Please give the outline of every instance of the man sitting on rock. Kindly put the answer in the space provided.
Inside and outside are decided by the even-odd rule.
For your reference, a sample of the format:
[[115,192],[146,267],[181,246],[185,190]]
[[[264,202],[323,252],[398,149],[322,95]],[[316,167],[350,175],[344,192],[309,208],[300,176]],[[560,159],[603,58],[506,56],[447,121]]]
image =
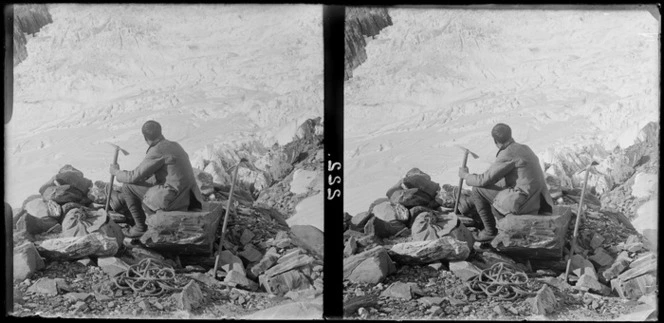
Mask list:
[[496,218],[500,219],[509,214],[536,214],[551,213],[553,205],[538,158],[528,146],[517,143],[513,140],[510,126],[499,122],[493,128],[491,133],[498,150],[495,161],[484,174],[469,174],[467,167],[460,167],[459,172],[459,177],[465,180],[468,185],[473,186],[472,193],[472,200],[483,223],[484,229],[475,236],[476,240],[482,242],[490,241],[497,235]]
[[118,164],[111,164],[110,173],[115,176],[118,182],[124,183],[119,199],[112,199],[114,210],[127,208],[131,214],[134,224],[124,235],[133,238],[137,238],[143,235],[147,230],[145,211],[154,212],[158,210],[171,211],[182,211],[201,208],[202,197],[196,182],[189,157],[180,144],[164,138],[160,124],[155,121],[149,120],[142,127],[142,133],[148,146],[144,160],[133,171],[120,170]]

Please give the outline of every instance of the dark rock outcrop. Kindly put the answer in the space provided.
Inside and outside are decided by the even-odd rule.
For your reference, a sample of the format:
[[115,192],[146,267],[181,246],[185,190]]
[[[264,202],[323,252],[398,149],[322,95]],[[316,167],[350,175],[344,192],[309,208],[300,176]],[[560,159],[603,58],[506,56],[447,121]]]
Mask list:
[[367,59],[365,48],[366,44],[364,37],[372,37],[378,34],[384,28],[393,24],[387,8],[346,8],[345,37],[345,80],[352,78],[352,71]]
[[28,55],[26,47],[27,40],[26,39],[25,34],[35,34],[44,26],[52,22],[52,18],[45,4],[27,4],[23,5],[18,5],[14,6],[14,31],[13,35],[14,43],[13,47],[14,51],[14,66],[26,59]]

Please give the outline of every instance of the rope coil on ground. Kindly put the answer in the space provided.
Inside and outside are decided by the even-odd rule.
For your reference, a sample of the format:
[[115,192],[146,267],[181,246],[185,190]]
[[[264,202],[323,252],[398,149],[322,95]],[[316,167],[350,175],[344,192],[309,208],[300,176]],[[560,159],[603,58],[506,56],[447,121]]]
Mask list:
[[116,287],[122,290],[131,290],[135,293],[147,296],[158,296],[168,291],[178,290],[179,286],[176,280],[174,269],[161,263],[151,261],[153,260],[148,258],[142,260],[137,264],[131,266],[125,271],[111,278]]
[[529,289],[529,277],[522,271],[520,271],[502,262],[499,262],[484,270],[477,276],[465,284],[469,291],[474,294],[483,294],[489,297],[493,297],[505,300],[513,300],[521,296],[533,294]]

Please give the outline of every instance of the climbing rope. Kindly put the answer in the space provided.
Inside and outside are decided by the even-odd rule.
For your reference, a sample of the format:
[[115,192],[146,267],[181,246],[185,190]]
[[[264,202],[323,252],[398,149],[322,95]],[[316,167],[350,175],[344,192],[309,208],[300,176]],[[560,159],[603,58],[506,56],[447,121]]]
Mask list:
[[113,277],[112,280],[117,288],[124,290],[131,290],[135,293],[147,296],[158,296],[168,291],[178,290],[180,287],[176,280],[174,269],[158,262],[153,262],[152,259],[147,258],[142,260],[137,264],[131,266],[125,271]]
[[525,273],[514,268],[502,262],[499,262],[484,270],[480,274],[465,284],[469,291],[474,294],[483,294],[489,297],[498,298],[502,300],[513,300],[521,296],[533,294],[530,290],[529,279]]

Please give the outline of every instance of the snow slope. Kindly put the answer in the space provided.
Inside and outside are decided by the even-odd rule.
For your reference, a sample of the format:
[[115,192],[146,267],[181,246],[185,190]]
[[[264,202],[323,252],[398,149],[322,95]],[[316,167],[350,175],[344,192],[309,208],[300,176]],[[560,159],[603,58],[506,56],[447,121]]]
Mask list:
[[541,156],[548,150],[599,142],[607,149],[631,144],[641,126],[659,118],[659,43],[660,23],[646,11],[516,10],[408,9],[389,9],[393,23],[373,39],[367,39],[367,61],[353,72],[354,77],[345,83],[344,210],[352,214],[367,210],[371,202],[380,197],[413,166],[431,175],[434,181],[458,185],[457,171],[462,161],[463,153],[455,144],[463,145],[481,156],[478,160],[469,159],[470,172],[483,172],[495,158],[496,149],[489,132],[495,123],[504,122],[512,127],[514,140],[528,145]]
[[5,129],[5,200],[16,207],[29,195],[37,193],[38,188],[65,164],[72,164],[91,179],[109,181],[108,166],[112,161],[113,149],[104,142],[116,143],[130,152],[129,156],[120,155],[119,163],[123,169],[133,169],[142,159],[147,147],[140,132],[141,125],[150,118],[161,122],[166,139],[179,141],[191,157],[206,146],[231,142],[236,146],[242,142],[256,140],[270,146],[274,143],[286,144],[292,138],[298,125],[306,119],[323,115],[323,60],[322,7],[298,5],[77,5],[48,5],[54,21],[28,40],[28,59],[14,68],[14,116]]

